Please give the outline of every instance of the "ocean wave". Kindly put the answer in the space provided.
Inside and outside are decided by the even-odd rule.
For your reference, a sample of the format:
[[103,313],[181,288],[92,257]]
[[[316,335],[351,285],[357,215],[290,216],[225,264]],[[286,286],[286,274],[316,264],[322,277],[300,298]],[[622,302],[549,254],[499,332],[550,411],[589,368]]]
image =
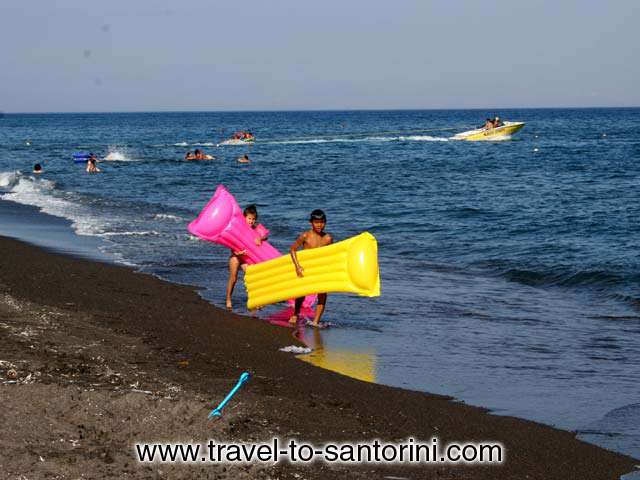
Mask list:
[[103,232],[104,227],[108,220],[97,217],[87,210],[87,206],[71,192],[56,191],[56,183],[49,180],[24,176],[18,176],[16,181],[10,186],[10,190],[0,198],[26,205],[34,206],[44,213],[69,220],[74,231],[80,235],[94,236]]
[[154,219],[161,220],[170,220],[178,222],[184,221],[185,220],[181,217],[175,215],[159,213],[154,215]]
[[416,141],[437,142],[448,142],[450,138],[442,137],[436,137],[424,135],[412,135],[414,136],[398,137],[399,141]]
[[152,230],[148,231],[120,231],[102,232],[96,233],[93,235],[100,237],[128,236],[160,236],[162,233]]
[[108,153],[103,159],[103,160],[108,161],[134,161],[126,155],[126,153],[117,150],[113,150]]
[[219,144],[215,142],[194,142],[192,143],[184,141],[183,142],[179,142],[167,144],[153,144],[148,146],[159,148],[172,147],[214,147]]
[[608,287],[618,285],[623,285],[629,281],[628,277],[616,273],[598,270],[586,271],[569,271],[562,269],[547,271],[539,271],[511,268],[500,272],[500,275],[510,280],[532,286],[560,286],[564,287],[587,286],[595,286]]
[[0,172],[0,188],[12,188],[19,180],[22,174],[18,170],[13,172]]

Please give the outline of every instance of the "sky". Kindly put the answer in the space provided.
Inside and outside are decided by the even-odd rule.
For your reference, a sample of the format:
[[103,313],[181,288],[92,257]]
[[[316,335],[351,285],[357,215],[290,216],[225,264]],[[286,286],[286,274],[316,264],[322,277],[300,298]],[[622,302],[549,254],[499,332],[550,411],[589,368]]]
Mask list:
[[0,1],[0,112],[195,111],[244,110],[414,109],[627,106],[640,106],[640,8],[637,0],[534,0],[522,1],[462,0],[325,0],[318,2],[299,0],[222,1],[214,0],[108,0],[22,0],[18,2]]

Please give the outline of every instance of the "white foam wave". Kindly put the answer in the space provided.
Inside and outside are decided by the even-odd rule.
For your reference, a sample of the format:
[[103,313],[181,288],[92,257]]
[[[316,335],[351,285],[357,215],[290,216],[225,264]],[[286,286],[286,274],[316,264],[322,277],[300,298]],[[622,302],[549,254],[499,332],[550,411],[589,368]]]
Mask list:
[[[474,142],[499,142],[503,141],[510,140],[512,139],[511,135],[501,135],[499,136],[491,136],[483,138],[479,138],[472,141]],[[467,140],[463,137],[458,136],[454,136],[449,138],[449,140],[458,141],[462,141]]]
[[186,142],[180,142],[178,143],[174,143],[173,146],[180,146],[185,147],[190,145]]
[[72,222],[72,227],[79,235],[96,235],[102,233],[105,225],[105,219],[97,218],[88,211],[85,206],[75,201],[72,194],[66,193],[67,199],[54,195],[55,182],[43,179],[36,179],[29,177],[20,177],[10,191],[2,196],[3,199],[26,205],[38,207],[43,212],[55,216],[68,219]]
[[95,236],[103,237],[124,236],[157,236],[161,235],[159,232],[152,230],[148,231],[127,231],[117,232],[119,231],[95,233]]
[[131,161],[132,159],[128,157],[125,153],[115,150],[116,151],[110,151],[103,159],[103,160],[108,161]]
[[184,219],[178,216],[173,215],[169,214],[165,214],[159,213],[161,214],[156,214],[153,219],[162,220],[170,220],[178,222],[183,221],[184,221]]
[[10,188],[14,186],[18,181],[21,175],[20,171],[15,171],[13,172],[0,172],[0,187],[5,188]]
[[123,253],[113,251],[112,249],[108,249],[103,247],[99,247],[99,250],[115,259],[116,263],[118,263],[126,266],[135,267],[139,267],[136,263],[126,260],[122,254]]
[[415,141],[438,142],[445,142],[449,141],[449,138],[443,137],[436,137],[424,135],[425,136],[419,135],[412,135],[414,136],[399,137],[399,140],[404,141]]

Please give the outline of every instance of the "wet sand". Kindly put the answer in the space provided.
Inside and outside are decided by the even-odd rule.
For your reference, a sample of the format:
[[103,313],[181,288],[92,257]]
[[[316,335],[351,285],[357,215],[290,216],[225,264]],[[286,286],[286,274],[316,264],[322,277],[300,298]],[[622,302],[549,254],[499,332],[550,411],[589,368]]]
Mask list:
[[[634,469],[635,460],[577,440],[574,434],[516,418],[495,416],[444,397],[368,383],[317,368],[277,349],[298,343],[289,329],[274,327],[258,320],[222,311],[202,300],[193,288],[174,285],[123,267],[58,254],[18,241],[0,237],[0,405],[0,478],[352,478],[525,479],[615,479]],[[268,441],[273,435],[313,442],[419,439],[439,438],[441,442],[500,441],[506,448],[506,462],[499,466],[432,465],[413,468],[405,465],[348,467],[317,463],[311,466],[138,465],[133,450],[134,442],[206,442],[210,437],[220,441]],[[209,410],[223,398],[244,370],[253,376],[215,422],[206,421]],[[17,379],[7,378],[10,369],[16,369]]]

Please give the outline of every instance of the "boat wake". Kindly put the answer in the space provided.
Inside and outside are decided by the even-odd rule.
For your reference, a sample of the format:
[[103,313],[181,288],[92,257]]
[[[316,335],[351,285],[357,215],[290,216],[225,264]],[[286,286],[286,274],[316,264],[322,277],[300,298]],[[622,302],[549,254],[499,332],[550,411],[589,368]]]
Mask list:
[[405,136],[372,136],[360,138],[347,138],[343,137],[327,138],[313,138],[282,140],[276,140],[261,142],[260,143],[276,145],[299,144],[313,144],[336,143],[373,143],[396,142],[446,142],[451,139],[444,137],[437,137],[426,135],[409,135]]

